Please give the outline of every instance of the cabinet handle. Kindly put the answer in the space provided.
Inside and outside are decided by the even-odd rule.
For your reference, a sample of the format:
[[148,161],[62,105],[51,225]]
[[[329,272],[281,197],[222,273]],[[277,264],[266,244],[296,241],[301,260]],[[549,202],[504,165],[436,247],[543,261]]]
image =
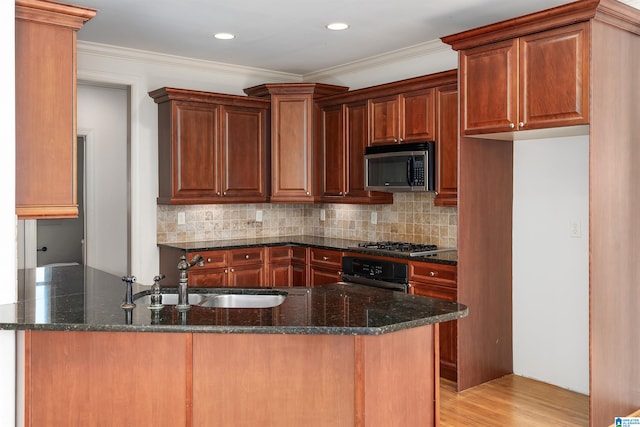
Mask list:
[[245,257],[246,260],[249,260],[250,259],[250,255],[248,254],[246,254]]
[[431,277],[435,277],[437,274],[436,272],[432,271],[429,273],[430,278]]
[[514,129],[515,127],[514,123],[510,123],[509,126],[509,128]]
[[519,127],[521,128],[525,126],[524,122],[519,122]]

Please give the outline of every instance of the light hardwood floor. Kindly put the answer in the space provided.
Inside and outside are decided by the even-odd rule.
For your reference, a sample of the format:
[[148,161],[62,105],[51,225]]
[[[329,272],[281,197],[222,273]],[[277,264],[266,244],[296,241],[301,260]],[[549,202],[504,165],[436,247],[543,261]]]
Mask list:
[[548,384],[514,375],[510,375],[485,383],[459,393],[455,392],[455,383],[441,378],[440,397],[440,427],[493,427],[498,426],[525,427],[558,427],[589,426],[589,403],[588,396],[570,391]]

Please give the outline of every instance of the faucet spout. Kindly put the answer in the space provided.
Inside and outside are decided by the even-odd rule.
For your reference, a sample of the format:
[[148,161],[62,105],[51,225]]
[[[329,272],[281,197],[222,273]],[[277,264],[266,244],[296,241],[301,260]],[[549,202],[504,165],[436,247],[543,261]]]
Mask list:
[[201,255],[195,254],[191,261],[187,261],[186,255],[181,256],[180,260],[177,266],[179,273],[178,296],[178,303],[176,306],[176,310],[188,310],[190,306],[188,299],[188,269],[197,264],[202,265],[204,261]]

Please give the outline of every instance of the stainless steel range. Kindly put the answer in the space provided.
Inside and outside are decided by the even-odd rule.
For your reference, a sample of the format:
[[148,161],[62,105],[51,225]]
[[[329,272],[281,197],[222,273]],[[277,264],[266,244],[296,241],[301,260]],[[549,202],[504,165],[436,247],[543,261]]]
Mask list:
[[439,253],[455,251],[457,249],[438,249],[437,245],[390,241],[383,241],[379,242],[364,242],[357,245],[358,249],[370,252],[386,253],[393,254],[402,253],[413,257],[434,255]]

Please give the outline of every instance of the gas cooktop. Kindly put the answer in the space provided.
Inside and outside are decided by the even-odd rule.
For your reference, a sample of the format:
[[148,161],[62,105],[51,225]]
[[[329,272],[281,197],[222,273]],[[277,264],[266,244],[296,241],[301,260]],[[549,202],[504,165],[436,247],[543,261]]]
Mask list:
[[456,249],[438,249],[437,245],[429,244],[425,244],[391,241],[382,241],[378,242],[364,242],[358,244],[357,248],[363,250],[369,250],[372,252],[383,252],[395,254],[400,253],[406,254],[410,256],[425,256],[434,255],[438,253],[454,251]]

